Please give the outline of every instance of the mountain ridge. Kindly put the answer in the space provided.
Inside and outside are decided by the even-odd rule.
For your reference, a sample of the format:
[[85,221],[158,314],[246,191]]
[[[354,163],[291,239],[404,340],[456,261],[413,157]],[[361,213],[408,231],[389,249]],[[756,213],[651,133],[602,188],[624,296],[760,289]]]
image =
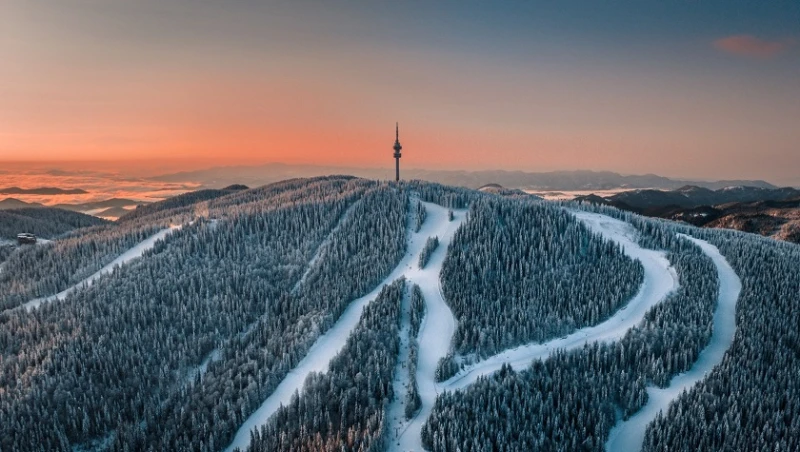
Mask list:
[[[476,189],[489,184],[497,184],[509,188],[544,190],[599,190],[619,188],[653,188],[676,189],[689,184],[714,189],[741,185],[768,188],[778,187],[764,180],[736,180],[698,181],[675,179],[653,174],[627,175],[609,171],[591,171],[587,170],[540,172],[511,171],[507,170],[484,170],[480,171],[407,169],[401,169],[401,176],[408,180],[416,179],[450,185]],[[214,167],[202,170],[180,172],[154,176],[149,179],[164,182],[198,182],[209,188],[239,183],[256,186],[296,177],[312,177],[330,174],[349,174],[362,178],[385,180],[393,179],[392,168],[363,168],[271,163],[265,165]]]

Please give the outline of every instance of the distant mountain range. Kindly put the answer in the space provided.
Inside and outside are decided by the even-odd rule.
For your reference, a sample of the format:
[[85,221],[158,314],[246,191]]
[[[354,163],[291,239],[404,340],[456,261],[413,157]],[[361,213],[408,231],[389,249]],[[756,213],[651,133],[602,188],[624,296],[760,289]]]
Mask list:
[[15,198],[8,198],[6,199],[0,200],[0,210],[12,209],[28,207],[42,207],[43,205],[39,203],[31,203],[25,202]]
[[[470,188],[477,188],[491,184],[498,184],[507,188],[557,191],[653,188],[672,190],[688,185],[692,185],[713,190],[733,186],[747,186],[773,189],[777,187],[763,180],[740,180],[700,181],[678,180],[651,174],[641,175],[623,175],[612,172],[578,171],[532,172],[496,170],[480,171],[437,171],[401,168],[401,176],[405,179],[417,179]],[[267,165],[218,167],[202,170],[161,175],[151,179],[163,182],[195,182],[210,188],[242,183],[251,186],[258,186],[286,179],[335,174],[344,174],[373,179],[393,179],[393,168],[358,168],[272,163]]]
[[82,189],[63,189],[55,187],[41,187],[28,189],[24,189],[19,187],[8,187],[6,188],[0,188],[0,194],[11,195],[18,195],[22,194],[33,195],[70,195],[87,194],[88,192]]
[[686,186],[673,191],[647,190],[633,190],[606,197],[592,195],[577,197],[574,201],[579,201],[611,205],[618,208],[650,216],[686,222],[696,226],[735,229],[793,242],[800,243],[800,190],[789,188],[772,189],[751,187],[732,187],[716,190],[712,190],[695,186]]
[[788,187],[782,188],[764,188],[748,186],[735,186],[714,190],[697,186],[688,185],[675,190],[670,191],[647,189],[640,189],[622,192],[605,198],[615,204],[621,204],[640,209],[670,206],[689,208],[707,205],[717,205],[729,203],[740,203],[773,200],[777,201],[800,197],[800,190]]
[[[76,204],[58,204],[46,207],[53,209],[59,209],[92,215],[98,217],[115,219],[133,210],[137,205],[148,204],[143,202],[122,198],[112,198],[106,200]],[[16,198],[8,198],[0,200],[0,210],[4,210],[26,208],[40,208],[45,207],[43,204],[34,202],[25,202]]]

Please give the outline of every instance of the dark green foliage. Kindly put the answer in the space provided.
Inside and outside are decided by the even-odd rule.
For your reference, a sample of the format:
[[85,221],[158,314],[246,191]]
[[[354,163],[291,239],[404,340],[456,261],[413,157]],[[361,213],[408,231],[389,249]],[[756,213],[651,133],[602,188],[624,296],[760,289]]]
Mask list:
[[429,238],[420,254],[419,261],[419,267],[423,270],[429,260],[432,253],[438,248],[439,242],[438,237],[434,236]]
[[386,418],[386,407],[393,396],[391,383],[399,346],[399,314],[404,282],[401,278],[383,289],[377,299],[365,308],[359,322],[341,352],[331,361],[329,371],[322,374],[313,373],[306,379],[302,395],[294,397],[289,405],[280,409],[252,438],[249,451],[378,451],[382,449]]
[[405,398],[405,403],[404,414],[407,419],[411,419],[419,409],[421,405],[421,397],[420,399],[418,384],[416,378],[416,373],[418,358],[418,344],[415,337],[409,337],[409,344],[408,368],[409,378],[409,386]]
[[411,307],[410,314],[410,322],[411,326],[409,335],[412,337],[417,337],[425,314],[425,302],[420,287],[415,284],[412,287],[410,303]]
[[[108,437],[112,450],[218,450],[226,445],[241,422],[260,403],[303,355],[316,337],[330,327],[352,296],[370,291],[404,254],[407,198],[380,184],[363,180],[331,179],[275,189],[272,197],[264,196],[270,189],[258,189],[261,195],[227,208],[227,219],[214,222],[198,218],[144,256],[60,302],[49,303],[31,313],[16,311],[0,314],[0,441],[0,450],[66,450],[71,445]],[[331,251],[317,261],[307,281],[295,295],[290,292],[317,248],[353,202],[360,214],[349,217],[331,240]],[[216,347],[219,356],[193,384],[185,378]]]
[[734,342],[722,362],[702,381],[672,404],[666,414],[658,418],[647,429],[643,451],[697,450],[734,450],[793,451],[800,450],[800,332],[800,273],[797,266],[800,261],[800,246],[780,243],[747,234],[706,230],[705,238],[717,246],[742,280],[742,291],[737,306],[737,331]]
[[681,286],[678,291],[649,312],[642,324],[633,329],[619,342],[606,345],[594,344],[573,352],[558,352],[543,362],[537,361],[529,369],[519,372],[506,368],[487,378],[480,379],[466,390],[455,393],[445,393],[437,398],[431,417],[423,428],[423,442],[430,450],[496,450],[505,451],[528,450],[585,450],[602,451],[609,431],[616,421],[615,412],[619,409],[625,418],[636,412],[646,401],[646,384],[665,385],[671,376],[690,368],[709,339],[718,286],[717,273],[712,261],[690,242],[676,238],[673,234],[667,234],[671,261],[678,272]]
[[590,232],[573,216],[559,207],[539,202],[486,197],[473,203],[466,223],[457,231],[451,244],[441,273],[443,293],[459,324],[453,339],[453,349],[460,354],[476,353],[482,357],[513,346],[533,341],[542,341],[568,333],[582,327],[598,323],[614,312],[637,292],[642,281],[643,270],[640,264],[624,255],[619,246]]
[[55,294],[72,286],[93,274],[127,250],[168,225],[132,223],[129,227],[119,227],[113,224],[81,229],[66,237],[49,244],[22,247],[9,257],[3,271],[0,275],[0,310],[16,307],[32,299]]
[[138,206],[136,209],[120,217],[116,222],[123,223],[149,216],[154,216],[160,213],[166,213],[173,215],[180,210],[181,213],[188,212],[200,207],[200,203],[225,196],[240,190],[236,189],[224,188],[226,189],[207,189],[190,192],[179,195],[157,202]]
[[34,234],[38,237],[51,239],[76,229],[107,224],[106,220],[76,212],[55,208],[41,207],[0,210],[0,240],[4,239],[15,241],[18,233],[28,232]]
[[424,205],[420,202],[416,203],[415,217],[414,215],[415,221],[415,232],[419,232],[425,220],[427,215],[427,211]]
[[409,355],[408,361],[409,386],[405,398],[405,417],[410,420],[419,409],[421,404],[421,400],[418,391],[418,384],[416,380],[416,375],[418,355],[418,345],[417,338],[425,312],[425,302],[420,287],[414,283],[412,289],[410,303]]

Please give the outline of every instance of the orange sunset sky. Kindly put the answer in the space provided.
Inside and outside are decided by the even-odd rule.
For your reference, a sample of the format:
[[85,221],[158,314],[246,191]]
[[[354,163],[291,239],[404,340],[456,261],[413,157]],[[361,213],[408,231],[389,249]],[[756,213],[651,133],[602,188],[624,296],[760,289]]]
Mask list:
[[19,168],[18,162],[101,161],[121,169],[143,166],[151,172],[245,163],[279,162],[372,167],[389,164],[395,121],[399,121],[405,166],[420,168],[548,170],[587,169],[697,178],[746,178],[800,185],[800,3],[795,1],[621,2],[567,1],[557,2],[424,2],[290,2],[157,0],[4,0],[0,6],[0,168]]

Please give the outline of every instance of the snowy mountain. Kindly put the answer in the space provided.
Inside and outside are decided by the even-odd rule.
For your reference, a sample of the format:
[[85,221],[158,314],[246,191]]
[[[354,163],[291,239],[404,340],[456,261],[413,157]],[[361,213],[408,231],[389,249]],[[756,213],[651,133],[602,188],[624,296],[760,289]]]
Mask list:
[[795,450],[799,448],[800,391],[797,325],[800,321],[800,276],[796,270],[800,247],[733,231],[713,230],[638,216],[609,206],[555,203],[496,187],[481,191],[422,182],[389,183],[343,176],[288,180],[253,189],[242,186],[193,192],[138,208],[113,223],[87,225],[44,245],[0,253],[0,450],[380,451],[385,450]]

